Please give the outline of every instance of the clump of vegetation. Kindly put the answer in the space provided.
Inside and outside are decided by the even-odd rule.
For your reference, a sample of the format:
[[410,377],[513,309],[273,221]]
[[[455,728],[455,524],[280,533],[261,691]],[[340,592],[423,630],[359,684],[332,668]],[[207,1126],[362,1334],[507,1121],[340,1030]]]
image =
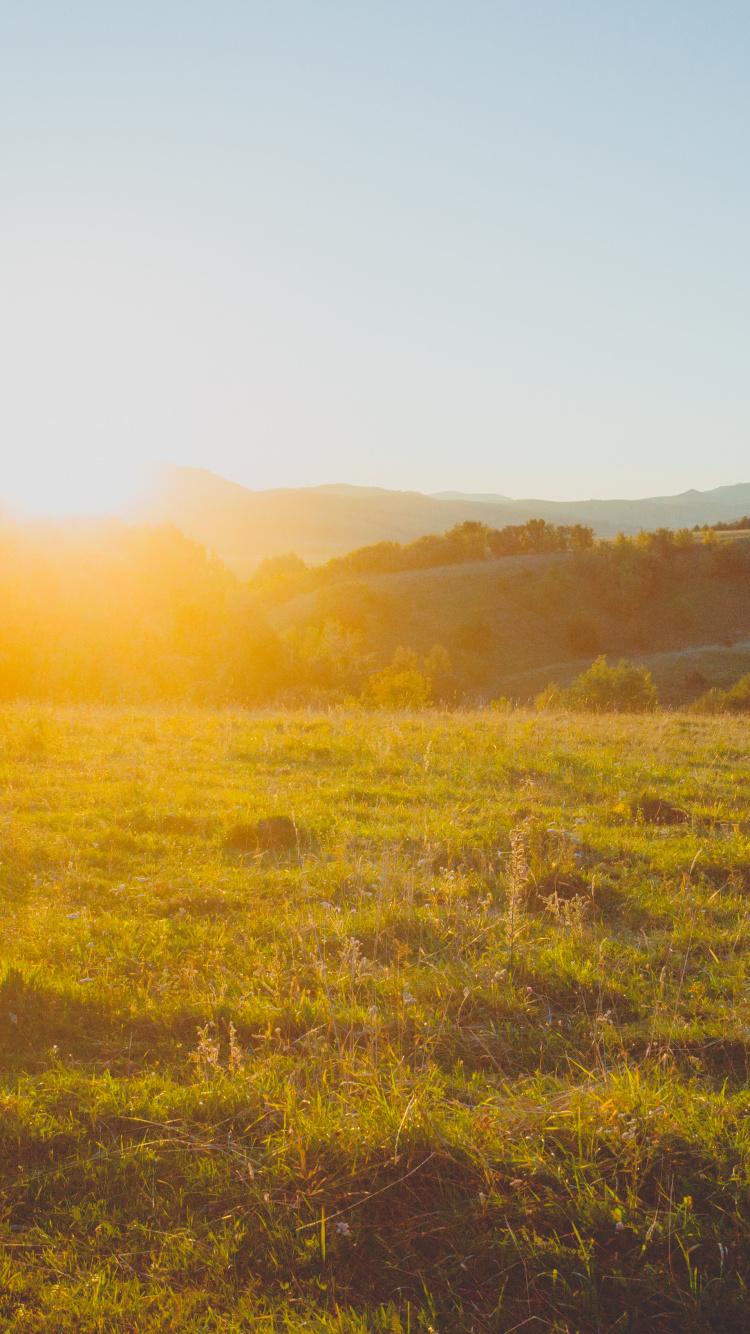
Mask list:
[[366,684],[363,694],[363,701],[376,707],[389,709],[410,708],[421,708],[428,702],[431,689],[430,682],[417,668],[405,664],[391,666],[373,674]]
[[453,671],[449,655],[441,645],[435,645],[428,656],[422,660],[413,650],[402,647],[397,649],[389,666],[371,675],[365,685],[362,696],[363,703],[374,707],[391,709],[424,707],[430,700],[447,703],[455,692],[453,686]]
[[605,655],[600,655],[591,667],[577,677],[570,688],[569,696],[571,707],[595,712],[642,712],[656,708],[657,696],[649,671],[643,667],[622,659],[616,664],[609,663]]
[[711,688],[690,706],[692,712],[709,714],[724,713],[735,713],[740,714],[750,712],[750,674],[746,674],[726,690],[716,687]]
[[536,698],[537,709],[566,709],[596,713],[619,712],[629,713],[651,711],[657,706],[657,693],[649,672],[646,668],[623,659],[617,664],[608,663],[606,656],[601,654],[587,670],[578,676],[566,691],[552,684]]

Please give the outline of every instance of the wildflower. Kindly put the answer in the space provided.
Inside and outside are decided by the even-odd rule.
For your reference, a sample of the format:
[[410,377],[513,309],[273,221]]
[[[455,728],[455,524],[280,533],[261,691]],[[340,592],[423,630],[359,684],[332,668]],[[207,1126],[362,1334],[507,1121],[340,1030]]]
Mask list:
[[348,1238],[351,1234],[349,1224],[344,1220],[340,1220],[337,1224],[337,1232],[342,1235]]
[[417,1003],[415,998],[411,994],[407,984],[403,990],[402,997],[404,1006],[413,1005]]
[[11,1012],[9,1014],[10,1020],[12,1024],[18,1024],[18,1016]]

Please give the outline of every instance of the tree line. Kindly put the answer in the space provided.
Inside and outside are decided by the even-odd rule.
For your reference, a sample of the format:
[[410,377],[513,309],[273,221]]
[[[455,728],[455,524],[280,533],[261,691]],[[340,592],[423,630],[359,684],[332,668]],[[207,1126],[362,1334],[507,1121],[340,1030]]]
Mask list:
[[733,521],[717,521],[712,524],[695,525],[692,531],[696,532],[719,531],[745,531],[750,529],[750,516],[744,516]]
[[582,524],[555,525],[542,519],[531,519],[521,525],[511,525],[498,529],[470,520],[459,523],[445,533],[425,535],[405,544],[394,541],[383,541],[356,549],[345,555],[335,557],[319,567],[310,567],[294,553],[268,558],[261,563],[251,580],[252,585],[267,594],[291,597],[308,590],[356,576],[392,573],[488,560],[514,555],[535,555],[588,550],[594,546],[594,533],[591,527]]

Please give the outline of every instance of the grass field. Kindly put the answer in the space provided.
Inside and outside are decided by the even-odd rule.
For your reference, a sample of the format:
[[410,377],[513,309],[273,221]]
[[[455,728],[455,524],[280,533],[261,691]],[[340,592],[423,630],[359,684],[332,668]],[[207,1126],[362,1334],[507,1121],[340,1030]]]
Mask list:
[[670,715],[595,718],[509,713],[384,715],[192,713],[17,708],[0,713],[0,855],[5,959],[0,988],[1,1132],[0,1322],[5,1331],[313,1331],[337,1333],[750,1330],[750,1140],[748,952],[750,948],[750,726],[743,721]]

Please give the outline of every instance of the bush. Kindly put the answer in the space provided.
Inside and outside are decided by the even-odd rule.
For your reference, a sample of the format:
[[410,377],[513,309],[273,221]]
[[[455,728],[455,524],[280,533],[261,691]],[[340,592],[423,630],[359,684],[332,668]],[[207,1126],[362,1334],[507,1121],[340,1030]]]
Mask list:
[[363,692],[363,701],[372,707],[390,709],[424,707],[431,695],[431,681],[420,669],[419,659],[411,649],[401,647],[396,650],[391,666],[370,675]]
[[537,711],[556,711],[565,709],[569,707],[568,692],[561,690],[555,683],[551,683],[535,697],[534,704]]
[[645,668],[622,659],[618,664],[609,664],[603,654],[583,673],[576,678],[568,690],[561,690],[552,684],[535,699],[537,709],[565,708],[598,713],[611,712],[640,712],[653,710],[657,703],[657,693],[649,672]]
[[750,712],[750,674],[747,674],[725,691],[717,687],[712,688],[692,704],[691,711],[702,713],[743,713]]
[[378,708],[394,709],[423,707],[427,703],[430,693],[430,683],[416,669],[407,669],[400,672],[387,668],[372,675],[366,685],[363,696],[364,702]]
[[420,668],[421,674],[428,680],[430,687],[430,698],[443,704],[454,703],[456,696],[456,679],[449,654],[441,644],[436,644],[424,660]]
[[617,665],[608,663],[605,655],[598,657],[589,669],[576,678],[568,692],[572,708],[596,712],[639,712],[651,710],[657,705],[657,693],[649,672],[645,668],[621,659]]

